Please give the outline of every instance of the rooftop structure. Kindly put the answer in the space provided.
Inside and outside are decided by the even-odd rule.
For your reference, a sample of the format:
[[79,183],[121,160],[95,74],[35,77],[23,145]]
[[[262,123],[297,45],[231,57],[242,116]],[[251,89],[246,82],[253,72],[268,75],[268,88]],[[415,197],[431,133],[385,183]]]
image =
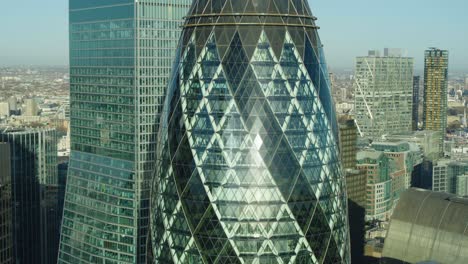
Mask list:
[[417,189],[411,189],[402,194],[400,201],[396,207],[391,219],[389,230],[384,244],[383,257],[387,260],[383,263],[413,263],[426,262],[439,263],[462,264],[468,263],[468,235],[467,231],[468,225],[467,221],[468,217],[468,200],[451,194],[434,192]]

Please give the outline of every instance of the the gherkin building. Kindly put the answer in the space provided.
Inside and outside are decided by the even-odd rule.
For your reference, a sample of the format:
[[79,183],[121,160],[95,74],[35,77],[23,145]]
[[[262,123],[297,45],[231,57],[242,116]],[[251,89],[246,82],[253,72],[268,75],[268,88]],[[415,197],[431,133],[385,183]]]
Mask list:
[[154,263],[350,263],[345,185],[339,162],[335,116],[331,98],[327,68],[315,21],[306,0],[195,0],[186,19],[175,62],[162,117],[151,208],[151,232]]

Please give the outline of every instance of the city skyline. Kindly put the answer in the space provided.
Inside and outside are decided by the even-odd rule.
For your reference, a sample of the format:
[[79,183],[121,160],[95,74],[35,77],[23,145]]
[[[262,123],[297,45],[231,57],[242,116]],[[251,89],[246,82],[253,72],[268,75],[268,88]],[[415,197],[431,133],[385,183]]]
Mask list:
[[[77,263],[150,264],[329,264],[415,262],[468,263],[464,219],[468,219],[468,66],[467,1],[395,0],[390,2],[319,0],[26,0],[4,3],[0,12],[0,213],[0,264],[72,264]],[[409,227],[413,228],[408,237],[400,236]]]
[[[366,55],[367,50],[383,47],[391,47],[407,49],[409,57],[415,57],[415,71],[422,71],[424,62],[424,50],[430,47],[436,46],[450,51],[450,64],[449,68],[451,72],[468,71],[468,52],[465,51],[464,44],[468,42],[468,35],[463,33],[463,25],[468,24],[468,18],[463,13],[468,7],[468,2],[461,0],[452,0],[443,6],[432,4],[436,0],[422,1],[424,0],[407,1],[399,0],[392,2],[392,5],[384,9],[369,0],[352,1],[308,1],[314,11],[314,15],[318,17],[318,26],[328,30],[320,30],[329,66],[333,70],[353,70],[354,57]],[[31,65],[68,65],[68,19],[67,15],[68,1],[54,0],[35,1],[27,0],[23,3],[31,8],[25,9],[12,2],[3,3],[4,7],[0,17],[0,29],[8,38],[0,40],[0,66]],[[16,19],[19,15],[29,18],[22,20]],[[433,22],[435,17],[439,18],[437,22]],[[12,26],[13,19],[16,23]]]

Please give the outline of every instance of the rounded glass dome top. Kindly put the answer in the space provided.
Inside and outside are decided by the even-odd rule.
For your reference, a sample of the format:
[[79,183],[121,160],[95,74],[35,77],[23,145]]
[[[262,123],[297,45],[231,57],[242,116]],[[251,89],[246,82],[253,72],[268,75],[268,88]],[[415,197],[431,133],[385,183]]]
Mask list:
[[159,135],[158,155],[151,201],[151,237],[155,263],[350,263],[345,184],[339,161],[336,131],[336,120],[331,99],[327,67],[315,23],[306,0],[200,0],[194,2],[185,23],[168,89]]

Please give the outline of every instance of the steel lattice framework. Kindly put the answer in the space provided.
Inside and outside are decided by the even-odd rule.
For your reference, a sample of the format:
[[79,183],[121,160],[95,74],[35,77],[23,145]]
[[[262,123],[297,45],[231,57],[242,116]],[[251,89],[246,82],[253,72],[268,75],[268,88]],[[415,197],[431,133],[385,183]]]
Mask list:
[[331,102],[328,75],[322,49],[314,21],[306,1],[277,0],[273,1],[201,1],[195,1],[185,24],[163,114],[159,138],[158,161],[153,188],[151,216],[153,251],[156,263],[349,263],[349,254],[345,188],[339,161],[336,133],[336,122]]

